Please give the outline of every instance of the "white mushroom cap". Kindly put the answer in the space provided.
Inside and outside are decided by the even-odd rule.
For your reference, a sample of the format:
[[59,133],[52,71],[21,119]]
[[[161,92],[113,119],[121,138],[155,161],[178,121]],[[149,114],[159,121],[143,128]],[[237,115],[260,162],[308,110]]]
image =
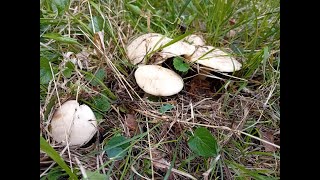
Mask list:
[[[142,61],[144,61],[141,63],[145,64],[146,62],[146,55],[151,52],[156,50],[162,46],[170,42],[172,39],[160,34],[154,33],[149,33],[140,36],[135,39],[126,47],[127,55],[132,64],[136,65]],[[195,50],[195,47],[189,44],[184,42],[179,41],[166,47],[159,51],[153,53],[157,54],[154,64],[158,64],[161,63],[167,59],[171,57],[177,56],[184,55],[190,56]]]
[[86,105],[81,105],[75,100],[69,100],[63,104],[55,112],[51,121],[51,128],[52,138],[59,143],[66,145],[66,141],[69,134],[69,146],[79,146],[83,145],[89,141],[93,137],[97,130],[97,123],[96,118],[92,110]]
[[138,85],[138,86],[146,92],[152,95],[159,96],[170,96],[176,94],[182,90],[183,88],[183,80],[178,74],[171,70],[160,66],[158,65],[141,65],[135,72],[135,78]]
[[155,64],[159,64],[161,63],[167,59],[172,57],[181,56],[183,55],[190,56],[194,53],[196,49],[195,46],[189,44],[185,42],[179,41],[171,45],[164,48],[160,52],[156,53],[160,56],[160,58],[155,60]]
[[192,34],[184,38],[184,42],[185,41],[191,44],[191,45],[200,46],[204,46],[205,44],[205,40],[200,35],[196,35]]
[[136,64],[140,63],[144,58],[145,60],[145,56],[152,51],[156,50],[158,48],[162,45],[168,43],[171,39],[164,36],[160,34],[154,33],[147,33],[149,34],[144,34],[140,36],[135,39],[126,47],[127,55],[132,64],[136,65]]
[[240,70],[242,65],[237,60],[221,50],[211,46],[203,46],[198,48],[190,58],[190,61],[193,62],[212,68],[218,71],[225,72],[231,72]]

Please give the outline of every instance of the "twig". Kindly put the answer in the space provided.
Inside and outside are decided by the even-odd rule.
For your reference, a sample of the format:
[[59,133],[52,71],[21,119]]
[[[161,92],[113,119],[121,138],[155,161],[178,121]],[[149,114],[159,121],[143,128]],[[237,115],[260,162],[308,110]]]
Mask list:
[[88,177],[84,168],[78,158],[76,156],[74,157],[76,162],[79,167],[83,177],[83,179],[88,179]]

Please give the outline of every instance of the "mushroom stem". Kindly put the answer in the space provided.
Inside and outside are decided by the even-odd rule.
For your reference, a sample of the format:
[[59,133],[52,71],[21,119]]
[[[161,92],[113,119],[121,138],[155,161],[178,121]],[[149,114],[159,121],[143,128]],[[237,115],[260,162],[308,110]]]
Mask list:
[[199,78],[197,79],[204,80],[208,77],[205,75],[207,75],[211,74],[209,72],[202,69],[199,69],[199,72],[197,77]]

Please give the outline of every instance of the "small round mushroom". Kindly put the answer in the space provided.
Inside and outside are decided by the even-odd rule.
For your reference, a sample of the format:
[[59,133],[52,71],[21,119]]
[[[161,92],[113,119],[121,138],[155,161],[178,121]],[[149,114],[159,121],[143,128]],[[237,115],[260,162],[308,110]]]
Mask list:
[[205,41],[202,36],[193,34],[190,35],[184,38],[184,42],[185,41],[191,44],[191,45],[198,46],[203,46],[205,45]]
[[204,66],[209,67],[221,72],[232,72],[240,70],[242,65],[236,60],[228,54],[221,50],[211,46],[200,46],[202,47],[198,47],[194,54],[190,57],[189,58],[191,62],[194,62],[200,64]]
[[170,96],[178,93],[182,90],[184,85],[183,80],[178,74],[171,70],[160,66],[158,65],[142,65],[138,67],[138,68],[135,72],[135,78],[137,83],[139,87],[145,91],[147,93],[156,96]]
[[[149,33],[140,36],[135,39],[126,47],[127,55],[132,64],[136,65],[137,64],[141,62],[146,65],[146,55],[151,52],[156,50],[162,46],[163,46],[171,41],[172,39],[160,34],[156,33]],[[184,42],[178,41],[158,51],[151,55],[154,55],[153,64],[159,64],[166,60],[167,59],[172,57],[184,55],[189,56],[193,54],[195,50],[195,47],[189,44]]]
[[96,118],[92,110],[86,105],[81,105],[75,100],[70,100],[62,104],[61,107],[56,110],[51,121],[51,128],[52,138],[57,142],[63,144],[61,145],[66,145],[68,140],[70,146],[81,146],[85,144],[92,139],[92,138],[97,131],[97,123]]

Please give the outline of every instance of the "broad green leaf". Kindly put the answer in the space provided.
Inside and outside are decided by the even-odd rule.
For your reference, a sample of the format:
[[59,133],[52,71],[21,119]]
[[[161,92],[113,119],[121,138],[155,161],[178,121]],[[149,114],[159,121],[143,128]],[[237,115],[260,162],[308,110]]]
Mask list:
[[174,106],[170,104],[166,104],[162,106],[159,111],[162,115],[163,114],[168,111],[172,109]]
[[72,74],[73,71],[71,70],[73,69],[67,68],[65,70],[64,68],[63,74],[66,78],[70,78]]
[[[108,158],[118,159],[116,160],[121,159],[125,156],[127,152],[126,147],[127,149],[130,145],[130,143],[129,142],[118,146],[117,145],[125,141],[127,139],[123,136],[113,136],[108,142],[105,147],[104,150],[105,148]],[[111,148],[112,147],[114,148]]]
[[49,62],[54,62],[59,61],[60,56],[61,57],[57,52],[53,52],[49,50],[40,48],[40,57],[46,58],[47,59],[51,61]]
[[95,112],[94,110],[94,114],[98,122],[104,117],[98,112]]
[[51,146],[41,135],[40,138],[40,149],[43,151],[51,158],[60,166],[61,166],[72,179],[77,180],[78,180],[78,177],[73,173],[72,172],[69,167],[64,161],[61,157]]
[[52,9],[56,12],[58,12],[58,15],[62,15],[68,8],[69,6],[70,0],[50,0],[52,1],[51,4]]
[[99,96],[94,98],[93,100],[94,104],[96,107],[98,109],[103,112],[105,112],[109,110],[111,106],[110,105],[109,101],[108,100],[105,96],[101,95]]
[[40,83],[43,84],[48,84],[51,79],[52,79],[52,75],[48,59],[41,57],[40,60]]
[[141,10],[138,6],[131,4],[127,4],[128,9],[135,14],[140,15],[142,11]]
[[215,139],[210,132],[210,131],[205,128],[201,127],[199,128],[197,128],[194,133],[194,136],[191,137],[188,142],[188,145],[192,151],[196,153],[197,155],[205,157],[210,157],[215,156],[217,155],[218,147],[217,143]]
[[87,170],[86,172],[88,179],[89,180],[105,180],[107,179],[107,175],[98,173],[99,172],[94,172]]
[[[104,28],[104,21],[102,17],[98,16],[93,16],[92,21],[89,22],[88,27],[91,28],[89,29],[93,31],[93,27],[94,25],[94,32],[98,32],[103,30]],[[93,23],[93,26],[92,25]]]
[[190,66],[189,64],[184,62],[182,58],[178,57],[175,57],[173,61],[174,68],[177,70],[181,72],[187,72],[190,67]]
[[43,34],[45,35],[41,36],[49,39],[52,39],[63,43],[72,44],[78,44],[78,43],[76,39],[63,36],[61,34],[55,33],[46,33],[48,34]]
[[106,74],[104,70],[103,69],[99,69],[96,73],[95,75],[95,79],[94,77],[86,76],[86,80],[91,82],[89,83],[94,86],[96,86],[100,84],[99,81],[103,82],[103,81],[106,76]]

